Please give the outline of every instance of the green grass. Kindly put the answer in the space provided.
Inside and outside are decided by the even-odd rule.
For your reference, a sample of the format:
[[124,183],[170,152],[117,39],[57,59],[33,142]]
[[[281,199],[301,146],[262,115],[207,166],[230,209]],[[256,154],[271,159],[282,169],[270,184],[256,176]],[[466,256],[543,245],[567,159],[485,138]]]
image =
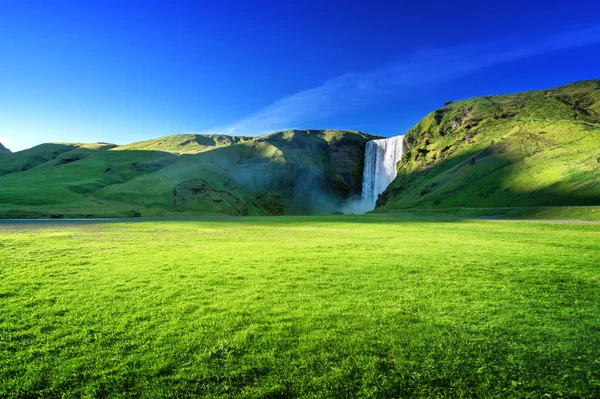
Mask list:
[[560,224],[538,222],[405,219],[379,215],[359,216],[250,218],[79,225],[0,224],[0,397],[257,397],[596,397],[600,396],[600,269],[600,225]]

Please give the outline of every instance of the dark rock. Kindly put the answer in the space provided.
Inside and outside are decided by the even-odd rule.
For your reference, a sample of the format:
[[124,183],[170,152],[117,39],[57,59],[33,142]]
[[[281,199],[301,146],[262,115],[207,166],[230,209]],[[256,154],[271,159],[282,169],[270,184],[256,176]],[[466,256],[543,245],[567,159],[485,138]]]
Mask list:
[[362,187],[362,181],[364,165],[365,140],[358,140],[354,137],[344,138],[337,141],[333,142],[326,147],[324,145],[321,151],[325,150],[327,154],[328,160],[324,176],[323,184],[336,195],[343,198],[347,198],[350,196],[360,194]]
[[281,197],[279,194],[273,193],[266,191],[260,191],[257,195],[257,200],[260,206],[267,210],[270,214],[275,215],[284,215],[284,209],[281,201]]
[[135,217],[138,218],[142,216],[141,212],[137,210],[132,210],[130,213],[131,217]]
[[451,149],[453,145],[448,145],[450,146],[447,146],[441,150],[442,155],[443,154],[446,154]]
[[160,160],[152,162],[142,163],[135,162],[131,164],[130,169],[136,172],[143,173],[153,173],[172,164],[177,160],[173,158],[174,159],[168,159]]
[[390,195],[392,195],[394,194],[389,191],[392,191],[388,189],[382,193],[378,195],[378,197],[376,201],[376,208],[383,206],[387,203],[390,197]]
[[72,155],[74,156],[63,158],[59,158],[57,161],[56,166],[58,166],[68,164],[82,159],[86,157],[82,155]]

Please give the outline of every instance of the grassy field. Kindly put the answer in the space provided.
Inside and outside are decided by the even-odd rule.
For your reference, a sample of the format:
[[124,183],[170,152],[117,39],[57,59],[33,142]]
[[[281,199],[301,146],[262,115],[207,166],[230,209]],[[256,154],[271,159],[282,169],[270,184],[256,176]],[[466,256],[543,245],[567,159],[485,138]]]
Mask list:
[[600,397],[600,225],[546,223],[542,222],[407,219],[378,215],[358,216],[242,218],[184,221],[84,224],[0,224],[0,397],[249,397],[254,398],[299,397]]

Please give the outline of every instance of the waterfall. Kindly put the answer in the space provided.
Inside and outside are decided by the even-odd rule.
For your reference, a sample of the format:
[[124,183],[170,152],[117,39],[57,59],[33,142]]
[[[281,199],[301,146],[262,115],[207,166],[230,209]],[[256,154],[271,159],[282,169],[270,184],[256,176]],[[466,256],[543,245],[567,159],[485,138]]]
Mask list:
[[403,152],[403,142],[404,136],[397,136],[387,139],[380,139],[367,142],[365,150],[362,195],[361,202],[363,207],[366,211],[374,209],[378,195],[382,193],[394,179],[397,173],[396,167],[402,156]]

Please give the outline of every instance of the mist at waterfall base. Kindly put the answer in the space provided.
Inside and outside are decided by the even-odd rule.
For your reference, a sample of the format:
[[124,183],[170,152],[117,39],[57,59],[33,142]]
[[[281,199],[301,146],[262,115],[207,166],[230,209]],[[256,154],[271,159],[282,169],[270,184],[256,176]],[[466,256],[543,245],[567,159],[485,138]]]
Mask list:
[[[395,178],[397,174],[397,165],[405,151],[404,136],[395,136],[390,138],[368,141],[365,146],[362,188],[361,193],[345,199],[341,198],[339,194],[332,192],[328,185],[327,179],[323,169],[316,166],[293,169],[293,181],[283,183],[283,185],[275,188],[284,192],[291,187],[291,204],[293,211],[301,214],[320,215],[326,215],[334,213],[355,214],[363,214],[374,209],[378,198]],[[266,190],[273,189],[273,180],[281,180],[281,175],[265,173],[258,178],[252,171],[245,175],[243,169],[237,169],[236,177],[242,181],[249,180],[259,185],[260,189]]]
[[353,213],[358,214],[367,212],[374,209],[379,195],[383,192],[394,179],[397,173],[397,165],[401,158],[404,152],[404,136],[396,136],[389,138],[370,141],[366,143],[364,163],[362,194],[360,198],[353,199],[349,199],[342,209],[342,213]]

